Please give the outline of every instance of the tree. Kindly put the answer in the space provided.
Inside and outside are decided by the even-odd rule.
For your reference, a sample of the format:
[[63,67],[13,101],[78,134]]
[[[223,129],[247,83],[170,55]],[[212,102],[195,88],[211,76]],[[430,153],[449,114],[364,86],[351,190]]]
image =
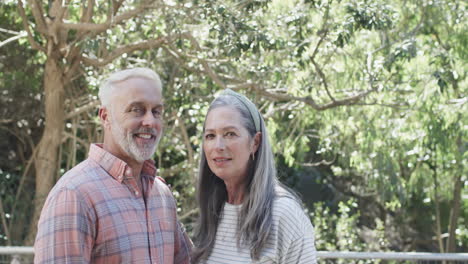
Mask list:
[[[35,233],[35,224],[39,216],[45,198],[59,175],[59,152],[62,141],[65,121],[70,118],[97,105],[97,101],[92,101],[85,105],[72,105],[67,107],[67,102],[73,102],[73,96],[78,96],[72,93],[74,80],[79,79],[86,67],[101,67],[111,62],[123,54],[132,52],[136,50],[157,48],[166,42],[171,42],[174,36],[164,35],[152,35],[147,40],[131,43],[122,42],[120,47],[108,45],[105,39],[116,27],[125,27],[125,22],[132,19],[136,19],[147,11],[153,10],[163,4],[153,1],[143,1],[129,2],[124,5],[123,1],[111,1],[105,4],[88,1],[79,2],[69,1],[49,1],[47,5],[40,1],[34,0],[28,1],[26,6],[19,0],[18,7],[29,42],[32,48],[41,52],[46,56],[44,68],[43,85],[45,110],[44,115],[45,124],[41,139],[38,144],[34,159],[36,188],[34,202],[35,207],[30,232],[31,236],[28,243],[31,243]],[[77,92],[82,95],[86,89]]]
[[[467,238],[463,229],[466,210],[461,201],[462,187],[466,181],[466,176],[467,135],[463,125],[466,121],[466,57],[465,38],[461,36],[468,25],[460,21],[466,6],[457,2],[440,1],[416,7],[402,6],[402,10],[394,9],[400,17],[392,22],[409,29],[406,35],[396,28],[389,28],[380,34],[392,45],[384,46],[371,56],[375,58],[372,69],[376,78],[386,81],[381,84],[382,93],[374,94],[367,98],[379,104],[372,106],[335,109],[324,113],[319,136],[322,140],[319,154],[335,161],[330,167],[332,171],[327,180],[344,193],[360,199],[361,213],[376,211],[362,222],[374,229],[373,218],[378,217],[387,227],[396,226],[399,230],[394,247],[408,249],[419,248],[423,250],[446,252],[456,252]],[[432,234],[422,235],[426,230],[436,230]],[[355,38],[355,42],[360,43],[363,39]],[[405,12],[409,8],[418,12]],[[386,235],[395,234],[394,229]],[[374,206],[379,210],[370,210]]]
[[0,43],[0,117],[0,128],[1,148],[4,152],[0,157],[0,213],[1,225],[0,240],[2,244],[11,245],[22,243],[24,232],[23,227],[28,223],[29,213],[32,208],[30,202],[33,198],[33,193],[28,191],[35,184],[30,180],[34,175],[34,170],[30,160],[30,156],[40,135],[36,131],[41,131],[43,105],[41,99],[42,95],[39,83],[41,79],[41,66],[44,58],[39,57],[24,40],[25,34],[21,32],[21,25],[17,22],[16,7],[0,4],[0,39],[5,40]]
[[[46,55],[43,82],[45,109],[44,116],[45,126],[34,157],[34,163],[36,174],[36,183],[34,203],[35,207],[30,234],[34,235],[35,223],[38,218],[44,199],[59,175],[60,146],[66,120],[96,105],[95,101],[88,102],[88,105],[67,105],[67,101],[73,103],[76,94],[71,94],[75,81],[79,79],[86,67],[103,67],[122,55],[138,50],[151,49],[163,47],[169,52],[174,52],[173,58],[183,60],[185,65],[195,60],[200,62],[202,67],[196,71],[206,74],[220,88],[231,87],[235,89],[250,88],[262,95],[277,100],[294,100],[301,101],[317,109],[323,109],[355,102],[372,91],[368,89],[348,97],[336,99],[330,95],[331,102],[322,104],[315,102],[310,96],[304,95],[296,96],[285,93],[273,93],[262,87],[260,83],[249,82],[235,77],[219,77],[224,71],[215,72],[208,61],[203,58],[208,51],[207,47],[202,47],[189,31],[182,26],[175,29],[157,30],[145,36],[144,41],[132,42],[130,36],[123,39],[112,39],[111,33],[128,30],[128,32],[134,31],[132,26],[144,24],[145,19],[144,14],[158,11],[193,15],[208,14],[214,11],[218,13],[207,27],[205,24],[196,23],[213,33],[216,40],[235,47],[231,52],[241,52],[247,55],[255,54],[239,34],[216,32],[215,22],[224,21],[221,30],[227,30],[232,22],[237,24],[233,27],[245,28],[248,16],[237,21],[234,14],[257,8],[254,4],[239,5],[231,3],[233,13],[222,11],[222,5],[200,2],[202,9],[191,8],[185,3],[179,3],[171,6],[159,1],[111,1],[105,4],[88,1],[77,2],[71,1],[50,1],[46,4],[35,0],[28,1],[26,6],[19,0],[18,7],[29,42],[32,48]],[[253,47],[254,51],[260,48],[271,49],[264,40],[257,41],[246,39],[258,47]],[[213,57],[218,60],[225,56],[222,52],[227,50],[220,49]],[[171,23],[169,16],[158,21],[163,29],[166,25],[164,19]],[[185,51],[181,52],[181,48],[190,48],[189,52]],[[77,89],[78,94],[83,95],[84,90]],[[294,49],[292,45],[284,48]],[[78,111],[69,112],[77,107]],[[196,58],[191,54],[197,53]],[[320,47],[320,41],[316,47]]]
[[[439,239],[446,230],[449,235],[447,250],[453,249],[454,231],[462,225],[467,206],[461,200],[466,154],[466,136],[460,123],[465,119],[466,105],[466,51],[463,14],[467,4],[452,1],[434,1],[421,4],[417,1],[299,1],[126,1],[47,1],[28,0],[27,5],[18,0],[24,31],[14,28],[20,41],[24,35],[44,65],[42,86],[45,127],[37,147],[31,147],[35,171],[35,207],[32,227],[34,227],[45,196],[60,175],[86,156],[88,144],[100,140],[100,128],[94,112],[97,105],[95,95],[101,75],[118,68],[144,66],[155,68],[162,76],[167,107],[165,136],[156,157],[160,172],[172,186],[180,206],[183,220],[190,226],[196,213],[194,199],[193,176],[196,172],[203,116],[216,90],[230,88],[248,94],[259,106],[267,121],[282,175],[288,180],[297,174],[318,171],[318,180],[333,187],[337,203],[327,202],[333,214],[340,215],[329,225],[356,227],[381,233],[397,227],[398,233],[386,232],[398,241],[404,241],[410,234],[421,239],[432,251],[434,243],[424,235],[428,225],[440,226]],[[350,231],[349,236],[332,237],[345,249],[343,241],[352,236],[353,242],[366,237]],[[414,221],[407,225],[400,221],[419,214],[427,214],[429,221]],[[418,244],[399,243],[384,248],[413,249],[425,248]],[[351,215],[344,212],[350,203],[360,212]],[[444,205],[450,205],[453,216],[449,222]],[[9,36],[5,48],[14,43]],[[31,228],[29,243],[36,232]],[[431,154],[429,159],[424,158],[429,150]]]

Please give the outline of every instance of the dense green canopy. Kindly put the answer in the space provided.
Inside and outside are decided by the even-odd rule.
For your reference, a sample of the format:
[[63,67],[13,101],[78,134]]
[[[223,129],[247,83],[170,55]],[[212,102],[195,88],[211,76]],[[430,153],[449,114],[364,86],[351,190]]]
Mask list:
[[197,214],[194,196],[203,120],[208,105],[217,91],[226,88],[237,90],[252,98],[266,118],[278,164],[280,179],[300,192],[316,229],[317,249],[322,250],[350,250],[468,252],[468,165],[468,96],[468,38],[467,5],[465,1],[430,0],[350,0],[196,1],[115,0],[109,1],[10,0],[0,3],[0,131],[2,151],[0,158],[0,245],[23,245],[32,243],[38,214],[47,193],[61,175],[86,157],[89,143],[102,140],[101,129],[96,117],[98,84],[105,75],[117,69],[140,66],[153,68],[163,77],[166,104],[165,135],[155,156],[161,174],[171,185],[180,208],[180,217],[190,231]]

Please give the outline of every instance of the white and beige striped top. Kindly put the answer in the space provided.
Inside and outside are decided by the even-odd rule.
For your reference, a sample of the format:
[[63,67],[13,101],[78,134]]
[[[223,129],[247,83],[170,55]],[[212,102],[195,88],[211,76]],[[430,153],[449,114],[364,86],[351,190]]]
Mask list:
[[259,261],[252,261],[248,246],[237,247],[237,241],[236,234],[238,213],[242,205],[234,205],[226,203],[223,210],[220,223],[218,227],[215,244],[211,254],[206,262],[202,262],[208,264],[233,264],[252,263],[299,264],[316,264],[316,251],[314,243],[314,230],[310,220],[296,201],[290,198],[284,197],[280,197],[275,200],[273,207],[273,224],[271,232],[267,242],[260,255]]

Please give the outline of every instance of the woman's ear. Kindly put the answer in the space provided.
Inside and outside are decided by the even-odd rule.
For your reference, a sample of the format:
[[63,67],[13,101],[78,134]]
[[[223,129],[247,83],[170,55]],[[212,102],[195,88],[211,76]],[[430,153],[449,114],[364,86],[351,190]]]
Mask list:
[[256,152],[258,149],[260,145],[261,141],[262,134],[261,132],[257,132],[254,136],[253,140],[252,149],[252,153],[256,153]]

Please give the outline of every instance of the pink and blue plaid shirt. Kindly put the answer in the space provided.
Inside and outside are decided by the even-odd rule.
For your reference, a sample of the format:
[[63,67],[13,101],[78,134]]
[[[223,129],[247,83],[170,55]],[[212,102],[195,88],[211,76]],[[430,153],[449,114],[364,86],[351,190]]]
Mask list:
[[162,264],[177,263],[189,263],[191,243],[177,220],[175,201],[169,188],[162,181],[155,179],[156,168],[151,161],[145,161],[142,171],[142,194],[138,190],[136,181],[132,176],[131,168],[124,162],[103,149],[100,145],[92,144],[89,153],[89,158],[79,164],[61,177],[48,196],[38,224],[38,231],[34,247],[35,253],[34,263],[158,263]]

